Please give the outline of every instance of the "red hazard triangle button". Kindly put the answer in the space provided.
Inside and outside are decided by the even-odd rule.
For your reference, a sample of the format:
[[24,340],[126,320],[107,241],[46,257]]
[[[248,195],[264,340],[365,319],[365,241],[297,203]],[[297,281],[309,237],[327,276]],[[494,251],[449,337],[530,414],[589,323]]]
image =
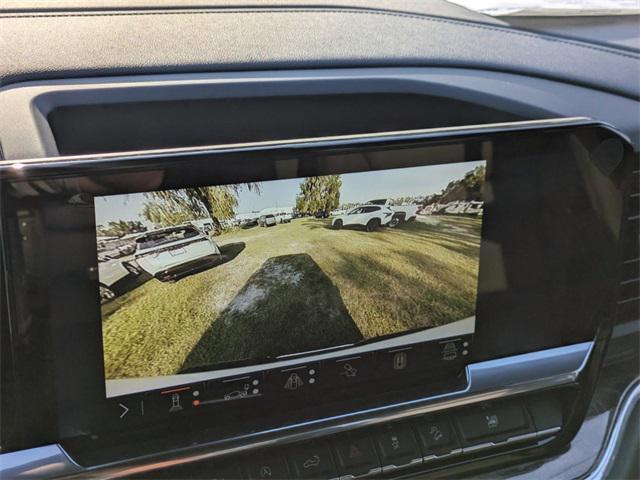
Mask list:
[[358,438],[345,438],[341,441],[336,442],[334,446],[338,462],[341,468],[356,477],[374,472],[380,469],[380,463],[371,439],[365,436]]

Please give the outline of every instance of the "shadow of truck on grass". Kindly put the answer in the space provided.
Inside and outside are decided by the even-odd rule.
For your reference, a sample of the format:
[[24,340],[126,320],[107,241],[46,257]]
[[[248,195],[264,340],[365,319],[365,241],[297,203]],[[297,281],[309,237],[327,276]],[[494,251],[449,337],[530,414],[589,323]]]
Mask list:
[[247,359],[256,359],[312,350],[361,341],[363,337],[349,313],[336,286],[308,254],[297,254],[273,257],[265,261],[261,268],[251,276],[245,285],[204,334],[185,360],[181,372],[194,371],[212,364]]
[[219,246],[220,254],[212,257],[207,257],[188,263],[183,266],[175,267],[176,272],[172,274],[170,280],[175,282],[210,269],[224,264],[234,259],[246,248],[246,244],[243,241]]

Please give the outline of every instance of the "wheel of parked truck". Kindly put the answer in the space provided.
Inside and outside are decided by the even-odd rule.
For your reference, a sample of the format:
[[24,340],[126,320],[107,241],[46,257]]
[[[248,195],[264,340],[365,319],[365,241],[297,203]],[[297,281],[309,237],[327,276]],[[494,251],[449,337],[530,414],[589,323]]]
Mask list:
[[339,220],[335,220],[335,221],[333,224],[333,228],[337,230],[341,229],[343,226],[343,221],[338,219]]
[[398,217],[393,217],[387,225],[388,227],[393,228],[397,227],[400,223],[400,218]]
[[114,291],[105,285],[104,284],[100,284],[99,286],[99,290],[101,301],[104,302],[111,300],[116,296]]
[[379,227],[381,223],[379,219],[375,218],[376,219],[371,219],[366,225],[366,230],[369,232],[371,232],[375,230]]
[[411,222],[412,222],[416,221],[416,216],[413,216],[411,217],[406,221]]
[[141,274],[142,273],[141,269],[128,262],[123,262],[122,264],[125,269],[131,274],[135,276],[137,276]]

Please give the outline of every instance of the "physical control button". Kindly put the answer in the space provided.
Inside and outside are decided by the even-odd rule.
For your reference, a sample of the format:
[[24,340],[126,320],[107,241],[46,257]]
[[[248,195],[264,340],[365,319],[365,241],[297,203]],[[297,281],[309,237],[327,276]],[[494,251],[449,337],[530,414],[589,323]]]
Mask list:
[[336,382],[341,384],[348,385],[366,380],[372,378],[373,366],[371,355],[357,355],[355,356],[327,361],[323,367],[326,378],[330,378],[332,382]]
[[193,393],[202,391],[202,387],[194,385],[186,387],[176,387],[161,391],[149,392],[144,395],[144,418],[163,418],[179,416],[192,408]]
[[371,438],[364,436],[346,436],[335,440],[333,446],[337,460],[339,473],[342,475],[350,475],[357,476],[372,473],[380,470],[381,466],[380,462]]
[[192,463],[167,468],[151,472],[151,476],[143,478],[165,479],[169,479],[173,480],[178,479],[205,480],[235,480],[243,478],[242,473],[234,461],[215,462],[207,461]]
[[286,462],[283,456],[273,454],[275,455],[262,455],[250,460],[248,464],[245,468],[247,478],[254,480],[282,479],[291,478]]
[[452,362],[468,356],[470,345],[469,341],[458,338],[459,339],[450,339],[442,341],[438,343],[440,352],[439,353],[440,359],[445,362]]
[[195,390],[192,393],[191,403],[195,407],[219,403],[223,403],[260,397],[262,395],[263,387],[262,375],[257,374],[234,378],[214,380],[207,382],[206,389],[202,392]]
[[455,418],[456,419],[459,430],[465,443],[477,443],[485,439],[493,442],[506,440],[509,436],[527,432],[532,430],[523,407],[518,403],[512,402],[510,403],[488,405],[466,411]]
[[336,476],[336,469],[329,448],[323,444],[319,443],[317,444],[307,445],[290,452],[288,456],[289,462],[292,467],[295,478],[331,478]]
[[[189,472],[191,474],[187,478],[202,480],[206,479],[215,480],[234,480],[243,479],[242,473],[236,462],[226,461],[223,463],[217,463],[201,462],[198,468]],[[172,477],[175,478],[185,478],[183,477]]]
[[394,424],[383,427],[376,435],[375,439],[380,455],[383,470],[399,467],[422,461],[422,455],[412,429],[408,424]]
[[420,367],[419,363],[421,359],[416,346],[401,347],[376,354],[377,362],[380,368],[380,372],[388,376],[399,376],[407,373],[414,372]]
[[154,413],[170,414],[174,415],[182,413],[190,406],[191,387],[180,387],[178,388],[161,391],[159,395],[154,395],[154,399],[148,401],[149,405],[156,411]]
[[319,370],[317,362],[306,365],[288,368],[277,371],[269,381],[270,387],[274,389],[279,393],[283,392],[288,393],[307,392],[318,386],[319,382]]
[[439,418],[431,417],[421,419],[415,424],[422,451],[425,457],[446,455],[451,453],[455,449],[459,447],[457,438],[450,423],[447,419],[440,417]]

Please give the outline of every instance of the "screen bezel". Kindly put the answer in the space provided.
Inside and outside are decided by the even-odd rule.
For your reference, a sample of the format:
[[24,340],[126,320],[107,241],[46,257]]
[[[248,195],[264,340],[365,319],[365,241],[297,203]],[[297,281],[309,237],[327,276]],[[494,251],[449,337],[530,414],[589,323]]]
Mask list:
[[[0,177],[4,181],[23,179],[65,178],[80,175],[142,171],[164,166],[167,161],[174,160],[179,163],[197,159],[201,162],[228,155],[258,152],[284,152],[289,155],[328,151],[348,153],[359,152],[368,148],[378,149],[413,148],[424,144],[448,147],[454,144],[469,146],[472,151],[478,152],[480,144],[487,141],[493,142],[503,140],[511,135],[512,139],[554,133],[573,134],[577,132],[585,144],[598,143],[604,139],[622,137],[608,127],[584,119],[540,122],[522,122],[517,124],[410,132],[345,137],[287,142],[271,142],[239,146],[207,147],[166,151],[30,160],[19,162],[1,162],[0,167]],[[533,338],[518,337],[507,346],[494,335],[504,326],[497,325],[476,325],[475,349],[471,360],[481,360],[557,346],[560,339],[554,335],[543,341],[537,336]],[[565,342],[575,342],[594,338],[595,330],[593,325],[586,325],[584,329],[573,333]],[[64,412],[64,393],[58,392],[58,412],[61,426],[66,428],[69,416],[78,412]],[[87,425],[86,420],[80,423],[95,431],[101,431],[103,426],[93,424]],[[40,382],[46,385],[38,375],[31,375],[30,382]],[[623,140],[626,155],[630,155],[631,147]],[[8,266],[11,271],[21,268],[13,262]],[[14,320],[21,315],[14,309],[11,313]],[[67,435],[56,433],[57,438]],[[70,379],[69,384],[78,384]],[[49,411],[48,416],[57,413]]]

